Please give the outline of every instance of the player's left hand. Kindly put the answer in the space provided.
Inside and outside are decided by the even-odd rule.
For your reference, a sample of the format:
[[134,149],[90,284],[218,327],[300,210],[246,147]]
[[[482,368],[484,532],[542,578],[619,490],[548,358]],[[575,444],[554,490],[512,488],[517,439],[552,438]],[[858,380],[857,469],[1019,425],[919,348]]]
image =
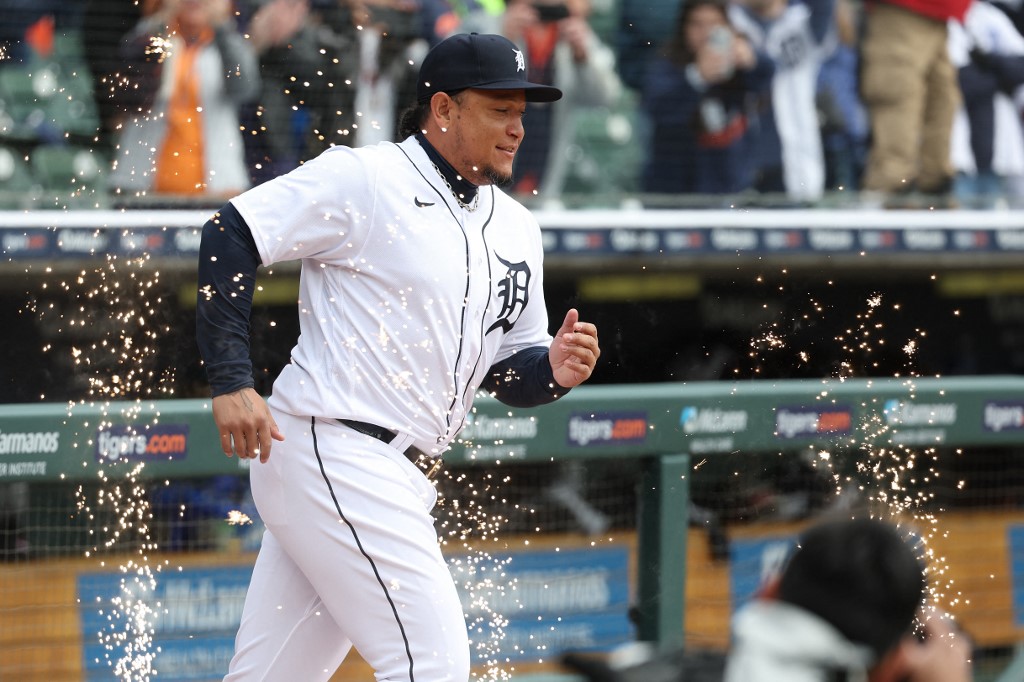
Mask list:
[[600,355],[597,331],[595,324],[579,321],[579,312],[575,309],[569,309],[561,326],[555,335],[549,351],[549,358],[556,383],[564,388],[571,388],[584,382],[590,377]]

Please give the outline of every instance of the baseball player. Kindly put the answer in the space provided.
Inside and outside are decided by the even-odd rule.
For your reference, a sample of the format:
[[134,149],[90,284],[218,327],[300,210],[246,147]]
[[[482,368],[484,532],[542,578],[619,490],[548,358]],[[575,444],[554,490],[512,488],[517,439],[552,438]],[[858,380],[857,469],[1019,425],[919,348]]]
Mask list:
[[[513,160],[523,136],[521,117],[528,101],[554,101],[562,95],[556,88],[526,82],[523,54],[503,36],[455,35],[428,52],[421,67],[416,104],[403,115],[400,141],[356,149],[335,147],[293,171],[232,199],[202,229],[196,333],[213,393],[213,414],[225,454],[253,459],[251,489],[266,530],[249,588],[227,680],[328,680],[353,645],[382,680],[415,682],[466,681],[470,673],[469,643],[462,607],[439,547],[430,512],[437,496],[431,479],[482,388],[513,407],[550,403],[590,377],[600,353],[596,328],[569,309],[554,337],[549,336],[542,282],[542,247],[539,226],[529,212],[497,187],[511,178]],[[266,404],[253,389],[248,326],[257,266],[300,259],[300,337]]]

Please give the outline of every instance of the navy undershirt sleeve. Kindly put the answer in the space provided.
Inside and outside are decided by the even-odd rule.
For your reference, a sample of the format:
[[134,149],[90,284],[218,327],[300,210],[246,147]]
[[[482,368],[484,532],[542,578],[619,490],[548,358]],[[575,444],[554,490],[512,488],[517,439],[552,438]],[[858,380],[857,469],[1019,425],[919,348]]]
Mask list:
[[235,207],[228,203],[203,226],[198,267],[198,283],[196,325],[196,336],[213,397],[254,386],[249,338],[250,316],[257,269],[261,261],[251,231]]
[[530,407],[550,403],[569,392],[570,389],[562,387],[555,382],[548,356],[549,349],[545,346],[534,346],[520,351],[491,367],[488,378],[483,388],[492,392],[499,401],[513,407]]

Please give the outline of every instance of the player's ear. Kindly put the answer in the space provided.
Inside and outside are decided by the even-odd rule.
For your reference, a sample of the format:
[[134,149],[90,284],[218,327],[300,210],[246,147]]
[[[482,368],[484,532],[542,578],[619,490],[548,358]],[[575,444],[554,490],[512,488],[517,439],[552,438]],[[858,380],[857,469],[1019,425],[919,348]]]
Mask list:
[[430,100],[431,114],[434,121],[442,131],[447,130],[450,126],[453,113],[454,103],[451,97],[447,93],[439,92],[433,95]]

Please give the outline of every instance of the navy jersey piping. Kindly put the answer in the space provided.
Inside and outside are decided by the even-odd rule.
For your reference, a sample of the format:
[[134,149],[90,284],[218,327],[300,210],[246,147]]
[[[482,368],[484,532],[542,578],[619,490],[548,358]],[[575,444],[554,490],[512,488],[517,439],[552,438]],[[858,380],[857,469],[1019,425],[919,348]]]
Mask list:
[[[491,292],[493,288],[493,275],[489,247],[486,236],[486,230],[492,220],[494,212],[494,190],[492,185],[491,190],[491,209],[481,229],[481,237],[486,257],[487,269],[487,304],[485,312],[491,308]],[[473,369],[462,393],[463,404],[467,404],[467,398],[473,379],[480,367],[480,360],[483,354],[484,344],[483,340],[486,335],[485,327],[486,323],[486,315],[480,319],[479,352]],[[465,411],[456,432],[461,429],[468,415],[468,411]]]
[[409,662],[409,682],[415,682],[414,671],[414,663],[407,635],[396,606],[384,581],[373,559],[364,548],[355,528],[342,511],[339,501],[324,467],[323,461],[319,453],[318,444],[315,428],[317,418],[313,417],[311,421],[311,434],[313,442],[313,447],[319,468],[340,519],[344,522],[349,529],[361,554],[366,558],[387,600],[399,628]]
[[[459,344],[455,362],[455,372],[451,379],[453,390],[453,397],[446,411],[445,421],[446,427],[445,437],[452,429],[451,417],[452,411],[459,396],[459,383],[460,373],[459,368],[464,348],[463,339],[465,339],[471,277],[470,272],[470,255],[469,238],[465,228],[452,209],[443,193],[427,178],[408,154],[401,146],[396,145],[415,170],[421,176],[440,198],[459,227],[462,232],[464,240],[466,264],[466,280],[463,298],[462,312],[460,318],[460,329]],[[494,211],[493,191],[492,187],[491,213],[488,217],[488,223]]]

